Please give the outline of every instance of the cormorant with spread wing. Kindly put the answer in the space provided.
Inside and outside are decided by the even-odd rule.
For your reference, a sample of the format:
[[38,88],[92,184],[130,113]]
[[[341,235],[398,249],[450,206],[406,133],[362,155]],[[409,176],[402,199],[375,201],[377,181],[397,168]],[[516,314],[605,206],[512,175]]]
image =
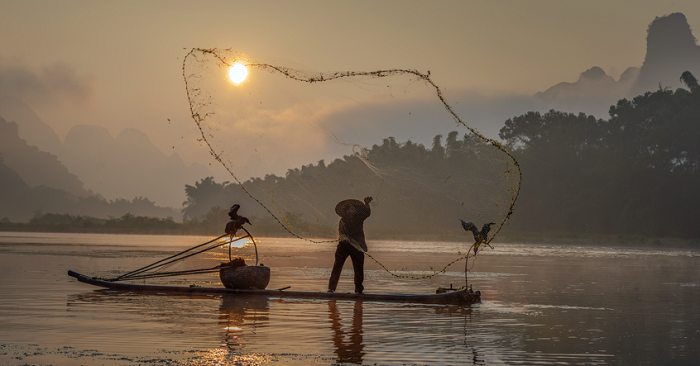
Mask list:
[[228,214],[231,219],[227,224],[225,230],[226,234],[235,235],[238,230],[242,228],[243,224],[247,223],[252,225],[248,218],[238,215],[238,211],[241,205],[238,204],[234,204],[231,208]]
[[472,231],[475,240],[474,247],[474,254],[476,255],[480,245],[485,242],[488,238],[488,234],[490,230],[490,226],[496,224],[492,222],[484,224],[480,232],[477,230],[477,226],[471,222],[466,222],[460,219],[463,227],[466,231]]

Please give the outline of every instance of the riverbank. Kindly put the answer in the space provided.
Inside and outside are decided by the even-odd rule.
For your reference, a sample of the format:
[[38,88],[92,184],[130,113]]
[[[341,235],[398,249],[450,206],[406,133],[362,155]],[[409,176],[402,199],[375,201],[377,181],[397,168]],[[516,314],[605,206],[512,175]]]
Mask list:
[[685,249],[700,249],[700,239],[647,237],[639,235],[606,235],[567,233],[509,233],[498,236],[496,242],[509,243],[534,244],[584,245],[597,246],[634,247],[652,248],[657,247]]
[[[670,238],[660,238],[637,236],[605,235],[586,235],[571,233],[510,233],[497,236],[491,244],[496,246],[500,243],[516,244],[540,244],[586,246],[623,247],[650,248],[685,249],[700,249],[700,239]],[[214,228],[177,223],[155,227],[105,226],[86,226],[82,227],[66,226],[37,227],[26,223],[0,223],[0,232],[45,233],[65,233],[147,235],[208,236],[224,233]],[[400,238],[376,236],[368,232],[368,240],[415,240],[424,241],[455,242],[470,241],[469,236],[431,237],[427,235],[423,237]],[[265,230],[261,232],[257,226],[249,230],[256,238],[292,238],[289,233],[281,229],[272,231]]]
[[[126,214],[118,218],[101,219],[88,216],[74,216],[66,214],[39,214],[26,223],[15,223],[8,220],[0,220],[0,232],[82,233],[93,234],[181,235],[221,235],[229,218],[222,212],[213,212],[199,218],[177,222],[172,218],[159,218]],[[560,232],[514,232],[507,226],[497,234],[494,243],[546,244],[567,245],[583,245],[655,248],[700,249],[700,238],[648,237],[640,235],[626,235]],[[454,230],[429,233],[423,231],[387,229],[368,226],[365,229],[368,240],[430,241],[441,242],[469,242],[473,240],[470,233],[465,233],[458,225]],[[254,237],[295,238],[270,216],[261,218],[250,216],[252,224],[248,229]],[[328,228],[328,238],[314,238],[332,240],[336,237],[334,229]]]

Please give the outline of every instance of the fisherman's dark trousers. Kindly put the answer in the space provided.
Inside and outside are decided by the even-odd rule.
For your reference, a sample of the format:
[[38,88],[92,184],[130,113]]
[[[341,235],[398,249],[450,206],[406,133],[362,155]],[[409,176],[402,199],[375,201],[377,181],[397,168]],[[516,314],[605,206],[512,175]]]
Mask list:
[[335,291],[337,287],[342,270],[342,268],[348,256],[350,256],[353,264],[354,274],[355,293],[361,293],[364,289],[363,284],[364,276],[363,272],[364,260],[364,254],[356,249],[351,245],[346,242],[339,242],[335,255],[335,260],[331,274],[328,289]]

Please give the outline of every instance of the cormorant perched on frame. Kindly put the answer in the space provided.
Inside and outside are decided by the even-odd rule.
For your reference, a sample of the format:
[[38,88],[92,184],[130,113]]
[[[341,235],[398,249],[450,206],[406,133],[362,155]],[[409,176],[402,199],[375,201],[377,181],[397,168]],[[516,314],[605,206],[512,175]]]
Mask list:
[[480,245],[485,242],[488,238],[488,234],[490,230],[490,226],[496,224],[493,222],[484,224],[481,230],[482,231],[478,231],[476,225],[471,222],[466,222],[460,219],[463,227],[466,231],[472,231],[475,240],[474,247],[474,254],[476,255]]
[[238,204],[234,204],[231,208],[228,214],[231,219],[226,225],[225,232],[231,235],[235,235],[238,230],[246,223],[251,224],[248,218],[238,215],[237,212],[241,206]]

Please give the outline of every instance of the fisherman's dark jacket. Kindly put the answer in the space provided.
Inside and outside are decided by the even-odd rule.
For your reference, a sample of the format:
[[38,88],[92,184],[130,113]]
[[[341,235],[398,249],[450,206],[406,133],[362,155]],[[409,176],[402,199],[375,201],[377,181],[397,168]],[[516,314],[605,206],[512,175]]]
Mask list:
[[339,241],[342,242],[344,236],[352,239],[365,251],[367,251],[367,246],[365,240],[365,236],[363,228],[363,223],[371,214],[371,209],[369,205],[364,205],[362,206],[357,206],[357,212],[353,215],[349,217],[341,218],[339,225]]

